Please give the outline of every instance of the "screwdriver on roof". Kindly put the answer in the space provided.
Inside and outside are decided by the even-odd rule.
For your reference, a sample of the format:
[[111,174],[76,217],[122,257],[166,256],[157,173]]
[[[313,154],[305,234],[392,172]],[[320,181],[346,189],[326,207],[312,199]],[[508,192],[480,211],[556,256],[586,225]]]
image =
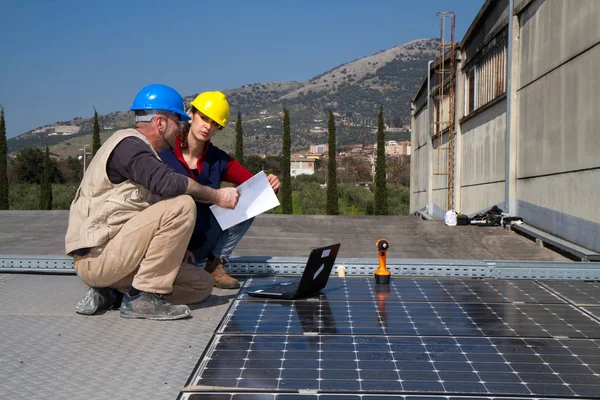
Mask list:
[[390,271],[386,267],[386,254],[389,247],[389,243],[386,238],[382,238],[376,241],[376,245],[378,249],[379,253],[379,265],[374,274],[376,284],[389,284],[391,275]]

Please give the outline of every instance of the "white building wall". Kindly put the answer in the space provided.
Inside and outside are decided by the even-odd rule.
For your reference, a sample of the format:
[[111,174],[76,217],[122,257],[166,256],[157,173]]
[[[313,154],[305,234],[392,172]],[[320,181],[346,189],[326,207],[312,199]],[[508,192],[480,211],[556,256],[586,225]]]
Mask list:
[[520,59],[520,88],[525,86],[589,48],[597,44],[600,37],[600,2],[596,0],[577,0],[573,1],[557,0],[536,0],[524,10],[519,17],[521,50]]
[[427,109],[425,106],[418,114],[414,116],[412,129],[411,140],[412,146],[414,151],[411,156],[411,198],[410,207],[412,212],[425,208],[427,204],[427,186],[428,182],[427,169],[427,153],[428,149],[426,137]]
[[313,175],[315,170],[306,168],[307,169],[291,169],[290,172],[290,176],[295,177],[293,176],[306,175]]
[[482,112],[475,115],[461,124],[463,149],[462,154],[462,171],[461,182],[462,186],[461,207],[459,211],[465,214],[474,214],[504,201],[505,159],[506,149],[505,145],[506,125],[506,100],[502,100]]
[[290,175],[292,177],[305,174],[306,175],[314,175],[314,160],[301,160],[303,161],[292,160],[290,164]]
[[594,0],[563,1],[559,0],[537,0],[530,5],[519,18],[521,26],[520,62],[518,98],[517,201],[518,213],[534,226],[596,251],[600,251],[600,209],[598,205],[600,194],[600,136],[597,131],[600,124],[600,76],[599,69],[600,59],[600,1]]
[[432,190],[432,210],[430,210],[430,214],[438,218],[443,219],[445,213],[448,209],[448,176],[446,175],[448,171],[448,164],[447,135],[444,135],[440,138],[439,136],[434,138],[432,144],[431,156]]

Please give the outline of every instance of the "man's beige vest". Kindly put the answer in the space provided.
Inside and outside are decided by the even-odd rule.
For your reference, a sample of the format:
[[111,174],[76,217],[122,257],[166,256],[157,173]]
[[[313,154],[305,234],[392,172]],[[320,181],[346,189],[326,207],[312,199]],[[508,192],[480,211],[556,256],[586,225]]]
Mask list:
[[149,190],[136,183],[127,180],[119,184],[111,183],[107,174],[107,162],[115,147],[125,138],[134,136],[144,141],[160,161],[159,156],[144,135],[133,129],[126,129],[115,132],[99,149],[86,171],[70,207],[69,222],[65,240],[67,255],[76,249],[89,248],[103,245],[116,236],[126,222],[141,211],[160,200],[158,196],[151,194]]

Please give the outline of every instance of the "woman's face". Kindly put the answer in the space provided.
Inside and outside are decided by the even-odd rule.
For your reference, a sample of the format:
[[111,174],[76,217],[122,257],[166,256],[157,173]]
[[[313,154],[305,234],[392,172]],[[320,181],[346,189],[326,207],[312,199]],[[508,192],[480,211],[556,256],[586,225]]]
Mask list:
[[199,111],[195,111],[192,118],[191,123],[190,132],[194,139],[204,142],[208,142],[219,129],[219,125],[211,119]]

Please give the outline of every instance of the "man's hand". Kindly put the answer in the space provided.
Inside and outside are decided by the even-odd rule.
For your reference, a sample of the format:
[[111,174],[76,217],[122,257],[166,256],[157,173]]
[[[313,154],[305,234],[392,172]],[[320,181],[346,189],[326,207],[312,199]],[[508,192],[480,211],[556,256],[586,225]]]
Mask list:
[[217,190],[217,195],[215,200],[215,204],[220,206],[224,208],[234,209],[239,199],[239,193],[237,189],[232,187],[224,187],[226,188],[221,188]]
[[277,193],[281,185],[279,180],[277,176],[272,174],[269,174],[267,177],[268,181],[270,184],[273,190]]

